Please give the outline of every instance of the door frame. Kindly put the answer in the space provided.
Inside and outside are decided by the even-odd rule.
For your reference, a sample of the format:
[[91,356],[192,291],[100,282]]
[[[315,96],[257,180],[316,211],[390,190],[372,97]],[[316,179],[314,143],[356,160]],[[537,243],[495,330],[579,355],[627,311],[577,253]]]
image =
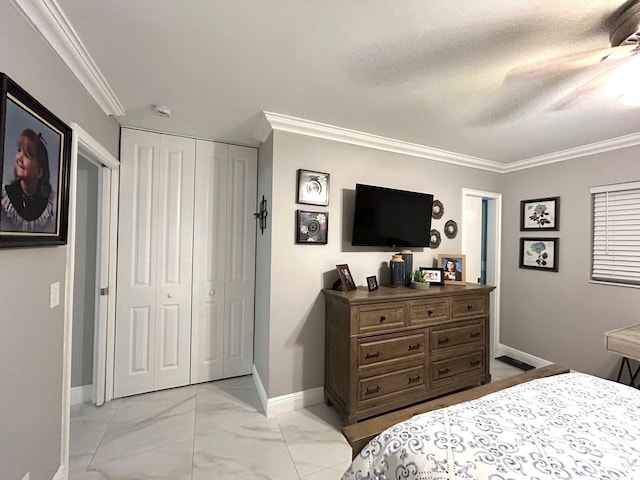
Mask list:
[[490,330],[491,334],[490,351],[492,358],[498,353],[499,345],[500,315],[500,303],[501,243],[502,217],[502,194],[491,192],[462,188],[462,245],[464,245],[464,237],[466,230],[466,213],[468,204],[470,198],[477,198],[486,199],[495,202],[494,223],[495,221],[493,232],[495,240],[488,248],[492,247],[495,255],[494,262],[486,264],[487,270],[492,270],[495,278],[495,288],[491,307]]
[[[105,382],[102,391],[105,399],[96,396],[96,385],[94,385],[94,400],[101,403],[105,400],[111,400],[113,396],[113,333],[115,318],[115,291],[117,240],[117,224],[119,176],[119,161],[75,122],[71,122],[72,138],[69,195],[69,217],[64,301],[62,407],[61,452],[61,465],[68,475],[69,459],[69,440],[71,385],[72,330],[75,254],[75,235],[77,203],[77,159],[80,154],[100,167],[110,169],[110,200],[107,205],[99,198],[100,204],[109,211],[101,213],[109,218],[109,233],[107,238],[102,236],[102,242],[108,242],[107,254],[101,269],[107,271],[109,293],[107,303],[107,315],[97,316],[106,319],[106,325],[98,325],[94,335],[98,335],[99,353],[97,357],[98,369],[103,369]],[[102,221],[100,228],[107,223]]]

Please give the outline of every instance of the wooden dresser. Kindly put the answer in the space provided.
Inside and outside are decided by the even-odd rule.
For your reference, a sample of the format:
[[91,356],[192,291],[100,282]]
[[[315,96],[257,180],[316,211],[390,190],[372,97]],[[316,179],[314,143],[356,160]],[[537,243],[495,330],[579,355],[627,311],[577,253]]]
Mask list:
[[325,401],[339,410],[347,424],[473,385],[490,382],[489,363],[489,294],[496,287],[473,284],[461,285],[431,286],[428,290],[382,287],[371,293],[364,286],[349,292],[324,290],[326,302],[325,370]]

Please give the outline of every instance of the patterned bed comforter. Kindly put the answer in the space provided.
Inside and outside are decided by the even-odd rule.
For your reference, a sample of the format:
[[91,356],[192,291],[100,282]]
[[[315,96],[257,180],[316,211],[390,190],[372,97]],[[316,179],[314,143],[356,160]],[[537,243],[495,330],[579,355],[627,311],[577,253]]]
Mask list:
[[419,415],[386,430],[373,439],[354,460],[342,478],[346,480],[412,480],[476,479],[480,480],[563,479],[640,480],[640,390],[585,374],[570,373],[532,381],[445,409]]

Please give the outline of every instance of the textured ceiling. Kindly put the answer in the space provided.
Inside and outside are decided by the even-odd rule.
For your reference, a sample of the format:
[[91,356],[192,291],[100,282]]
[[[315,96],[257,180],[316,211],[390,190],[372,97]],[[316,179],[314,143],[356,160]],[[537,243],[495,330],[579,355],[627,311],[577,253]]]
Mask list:
[[[575,101],[562,105],[565,96],[600,72],[597,67],[564,74],[555,73],[554,64],[534,81],[502,82],[508,73],[540,61],[607,47],[615,15],[631,2],[604,0],[471,1],[467,0],[244,0],[240,1],[186,0],[57,0],[60,7],[127,113],[117,120],[126,125],[256,146],[255,133],[263,110],[501,163],[510,163],[640,132],[640,109],[622,106],[598,81]],[[174,114],[168,120],[152,115],[150,104],[168,105]]]

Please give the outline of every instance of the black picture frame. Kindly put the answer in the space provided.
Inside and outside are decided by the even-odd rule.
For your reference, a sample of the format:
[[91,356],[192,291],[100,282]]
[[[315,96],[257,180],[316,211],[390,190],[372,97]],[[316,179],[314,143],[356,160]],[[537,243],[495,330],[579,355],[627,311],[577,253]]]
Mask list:
[[0,202],[0,248],[12,248],[63,245],[67,243],[70,165],[71,153],[71,128],[62,121],[5,74],[0,72],[0,176],[2,180]]
[[368,291],[371,292],[377,290],[378,290],[379,286],[378,285],[377,278],[375,275],[373,276],[366,277]]
[[326,245],[328,241],[328,222],[329,212],[319,212],[296,210],[296,243],[301,244],[305,244]]
[[297,203],[322,206],[329,206],[329,189],[330,175],[326,173],[302,169],[298,169],[297,174]]
[[519,267],[525,269],[558,272],[559,262],[559,238],[555,237],[551,238],[532,237],[530,238],[520,238]]
[[419,269],[424,275],[426,279],[430,285],[444,286],[444,271],[442,268],[438,268],[420,267]]
[[344,291],[351,291],[357,289],[355,282],[348,266],[348,264],[337,264],[336,267],[341,283],[342,287],[340,288]]
[[521,202],[520,225],[520,231],[538,231],[542,230],[549,231],[559,231],[560,197],[548,197],[546,198],[523,200]]

